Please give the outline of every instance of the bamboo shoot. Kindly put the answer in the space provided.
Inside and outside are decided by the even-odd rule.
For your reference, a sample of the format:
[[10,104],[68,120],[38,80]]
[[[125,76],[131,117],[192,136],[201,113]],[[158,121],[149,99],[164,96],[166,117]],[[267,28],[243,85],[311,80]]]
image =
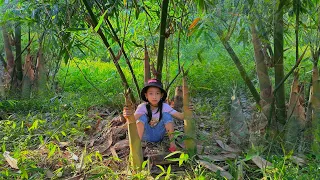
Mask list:
[[[143,161],[143,155],[141,145],[141,141],[139,136],[138,133],[135,118],[133,113],[131,116],[127,117],[126,118],[128,126],[129,141],[130,149],[130,161],[132,166],[134,170],[141,170],[141,168]],[[126,106],[131,110],[133,111],[134,109],[134,104],[133,104],[131,99],[130,98],[129,91],[127,91],[125,95],[125,106]]]
[[195,122],[192,118],[192,112],[189,108],[189,95],[187,83],[186,75],[184,72],[183,79],[183,102],[184,120],[184,130],[186,138],[184,142],[185,144],[185,146],[190,157],[191,157],[196,154],[196,150],[197,150],[195,141],[196,133],[195,126]]

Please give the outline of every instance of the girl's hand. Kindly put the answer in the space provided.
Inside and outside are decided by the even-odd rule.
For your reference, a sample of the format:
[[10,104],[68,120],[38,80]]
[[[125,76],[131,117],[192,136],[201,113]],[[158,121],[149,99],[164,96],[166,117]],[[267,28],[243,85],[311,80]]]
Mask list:
[[123,110],[123,115],[126,119],[127,118],[134,114],[134,113],[133,109],[127,106],[125,106]]
[[188,106],[189,110],[194,111],[195,109],[194,110],[194,105],[190,103],[189,104],[189,108]]

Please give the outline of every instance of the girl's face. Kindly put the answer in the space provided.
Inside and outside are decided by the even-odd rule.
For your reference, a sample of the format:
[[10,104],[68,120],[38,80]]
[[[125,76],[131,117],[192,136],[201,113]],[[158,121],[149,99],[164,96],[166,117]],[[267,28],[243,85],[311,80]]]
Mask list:
[[158,103],[163,96],[163,94],[159,88],[157,87],[150,87],[146,90],[148,91],[145,93],[146,98],[152,106],[158,106]]

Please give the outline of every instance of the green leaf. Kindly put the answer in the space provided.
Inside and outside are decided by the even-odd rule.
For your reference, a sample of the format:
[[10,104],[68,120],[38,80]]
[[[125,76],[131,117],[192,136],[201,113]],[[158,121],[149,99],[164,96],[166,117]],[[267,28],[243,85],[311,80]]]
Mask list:
[[44,144],[43,136],[41,135],[40,134],[39,139],[41,144]]
[[[156,176],[155,180],[161,179],[159,178],[161,177],[166,173],[164,172],[160,173],[160,174]],[[158,165],[157,164],[157,166],[158,166]]]
[[148,160],[147,160],[143,162],[142,164],[142,168],[143,170],[146,166],[148,162]]
[[57,146],[56,145],[51,143],[50,145],[49,143],[49,150],[50,150],[48,154],[48,158],[50,158],[53,154],[54,156],[54,154],[56,151]]
[[63,131],[61,131],[61,134],[64,136],[66,136],[66,133]]
[[170,164],[167,170],[165,179],[170,179],[171,171],[171,166]]
[[181,151],[177,151],[173,152],[167,155],[164,159],[165,159],[174,155],[180,153],[180,154],[184,152]]
[[3,143],[1,147],[3,153],[4,152],[6,151],[6,145],[4,141],[3,142]]
[[163,171],[161,172],[165,172],[165,169],[160,165],[155,165],[158,167]]
[[96,27],[94,29],[96,33],[99,29],[102,23],[103,23],[104,17],[106,15],[107,11],[105,11],[101,17],[100,15],[99,21]]
[[198,0],[198,8],[202,13],[204,10],[204,0]]

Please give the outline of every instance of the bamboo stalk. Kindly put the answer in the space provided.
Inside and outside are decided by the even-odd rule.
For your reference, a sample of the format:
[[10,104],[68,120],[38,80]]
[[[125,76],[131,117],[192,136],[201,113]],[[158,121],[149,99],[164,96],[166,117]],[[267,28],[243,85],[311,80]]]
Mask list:
[[[137,130],[136,121],[133,113],[131,116],[127,117],[126,118],[128,125],[129,144],[130,148],[130,156],[129,158],[132,166],[134,170],[141,170],[141,168],[143,161],[143,155],[141,145],[141,141]],[[134,107],[134,105],[131,100],[129,90],[127,90],[127,92],[125,94],[125,106],[129,108],[129,109],[133,111]]]
[[150,78],[151,80],[151,74],[150,67],[149,56],[146,44],[146,41],[145,43],[145,52],[144,57],[145,55],[144,60],[144,83],[147,83]]
[[312,120],[313,138],[312,149],[316,155],[320,155],[320,111],[320,86],[319,71],[316,63],[314,63],[312,78],[313,82],[312,81],[313,94],[311,100],[311,104],[313,112],[312,116]]
[[260,100],[261,100],[260,96],[255,87],[251,81],[248,75],[239,58],[236,54],[231,46],[227,40],[225,40],[225,38],[221,29],[216,29],[216,33],[218,34],[220,40],[229,54],[237,68],[242,78],[245,82],[250,91],[254,98],[257,104],[260,104]]
[[169,0],[163,0],[162,4],[161,13],[160,31],[160,35],[159,46],[157,62],[157,72],[159,73],[157,77],[157,80],[158,78],[160,82],[162,78],[163,59],[164,50],[165,40],[165,38],[166,23],[168,8]]
[[192,112],[189,108],[189,95],[187,81],[187,73],[183,72],[183,100],[184,126],[184,130],[186,138],[184,142],[185,144],[185,146],[190,157],[194,156],[197,152],[195,140],[196,135],[195,122],[192,118]]

